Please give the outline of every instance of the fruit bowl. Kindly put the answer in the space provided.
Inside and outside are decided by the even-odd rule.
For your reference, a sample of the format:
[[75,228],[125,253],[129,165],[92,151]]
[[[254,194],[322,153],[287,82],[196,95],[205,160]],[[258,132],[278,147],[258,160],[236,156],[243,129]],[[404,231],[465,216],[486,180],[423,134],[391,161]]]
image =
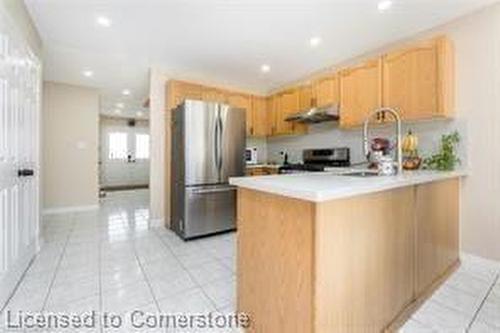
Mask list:
[[406,170],[418,170],[420,167],[422,163],[422,158],[418,157],[408,157],[403,160],[403,169]]

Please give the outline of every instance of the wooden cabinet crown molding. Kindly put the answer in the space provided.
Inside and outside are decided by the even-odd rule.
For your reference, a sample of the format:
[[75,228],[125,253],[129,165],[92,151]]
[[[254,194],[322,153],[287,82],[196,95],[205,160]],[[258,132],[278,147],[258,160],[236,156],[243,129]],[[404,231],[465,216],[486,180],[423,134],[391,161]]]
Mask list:
[[[247,109],[247,131],[249,136],[268,136],[302,134],[307,132],[307,125],[285,122],[286,117],[292,113],[314,106],[322,107],[332,105],[340,107],[341,119],[340,124],[341,128],[353,128],[361,125],[368,112],[382,106],[392,107],[400,110],[403,121],[452,117],[454,113],[454,47],[450,39],[441,36],[436,38],[415,42],[398,49],[391,50],[381,55],[364,61],[357,65],[316,76],[305,83],[282,89],[268,96],[258,96],[244,92],[205,86],[195,83],[175,80],[169,81],[170,86],[168,94],[167,110],[172,109],[186,97],[197,99],[224,102]],[[254,98],[262,98],[267,100],[256,109],[253,102]]]

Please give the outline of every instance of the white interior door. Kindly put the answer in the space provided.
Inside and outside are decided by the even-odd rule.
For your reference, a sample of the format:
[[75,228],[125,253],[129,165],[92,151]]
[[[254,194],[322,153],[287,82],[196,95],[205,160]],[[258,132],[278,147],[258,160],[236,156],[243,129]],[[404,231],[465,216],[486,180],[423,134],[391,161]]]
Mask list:
[[101,187],[141,186],[148,185],[149,181],[149,146],[150,142],[148,126],[132,126],[113,124],[111,125],[103,125],[101,133]]
[[22,37],[17,31],[14,24],[7,15],[0,10],[0,308],[3,306],[15,287],[22,274],[35,254],[38,246],[39,224],[39,126],[41,79],[41,64]]

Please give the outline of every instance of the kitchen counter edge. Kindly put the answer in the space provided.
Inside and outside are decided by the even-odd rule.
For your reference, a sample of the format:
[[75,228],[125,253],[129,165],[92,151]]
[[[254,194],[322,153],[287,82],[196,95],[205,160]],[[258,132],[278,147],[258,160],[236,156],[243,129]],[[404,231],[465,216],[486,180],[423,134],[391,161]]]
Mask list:
[[382,176],[367,178],[344,176],[337,173],[328,172],[284,175],[248,177],[239,177],[230,179],[229,184],[242,188],[279,195],[301,200],[316,202],[321,202],[352,197],[367,194],[409,186],[411,186],[455,178],[459,178],[467,176],[466,170],[446,171],[426,171],[405,171],[402,175],[390,176]]

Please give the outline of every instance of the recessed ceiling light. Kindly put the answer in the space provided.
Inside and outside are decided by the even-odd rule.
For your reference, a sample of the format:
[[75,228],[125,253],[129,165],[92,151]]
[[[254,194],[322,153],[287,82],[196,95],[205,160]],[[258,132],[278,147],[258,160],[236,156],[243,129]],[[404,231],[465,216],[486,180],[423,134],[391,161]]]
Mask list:
[[114,112],[116,114],[120,114],[122,111],[119,109],[115,109]]
[[116,103],[115,105],[116,107],[121,109],[124,108],[124,103]]
[[264,64],[263,64],[260,69],[261,69],[261,72],[266,73],[270,72],[271,68],[270,65]]
[[310,40],[310,46],[312,47],[316,47],[320,45],[322,41],[321,37],[312,37]]
[[94,71],[89,70],[85,70],[81,72],[83,73],[82,74],[86,77],[92,77],[94,73],[92,72]]
[[125,88],[122,92],[123,95],[127,96],[131,94],[130,90],[126,89]]
[[105,16],[98,16],[96,20],[98,24],[104,27],[110,27],[112,24],[112,20]]
[[379,12],[384,12],[388,10],[392,7],[393,3],[393,1],[391,0],[383,0],[379,2],[377,7],[378,7]]
[[139,117],[142,117],[143,116],[143,112],[140,111],[135,114]]

